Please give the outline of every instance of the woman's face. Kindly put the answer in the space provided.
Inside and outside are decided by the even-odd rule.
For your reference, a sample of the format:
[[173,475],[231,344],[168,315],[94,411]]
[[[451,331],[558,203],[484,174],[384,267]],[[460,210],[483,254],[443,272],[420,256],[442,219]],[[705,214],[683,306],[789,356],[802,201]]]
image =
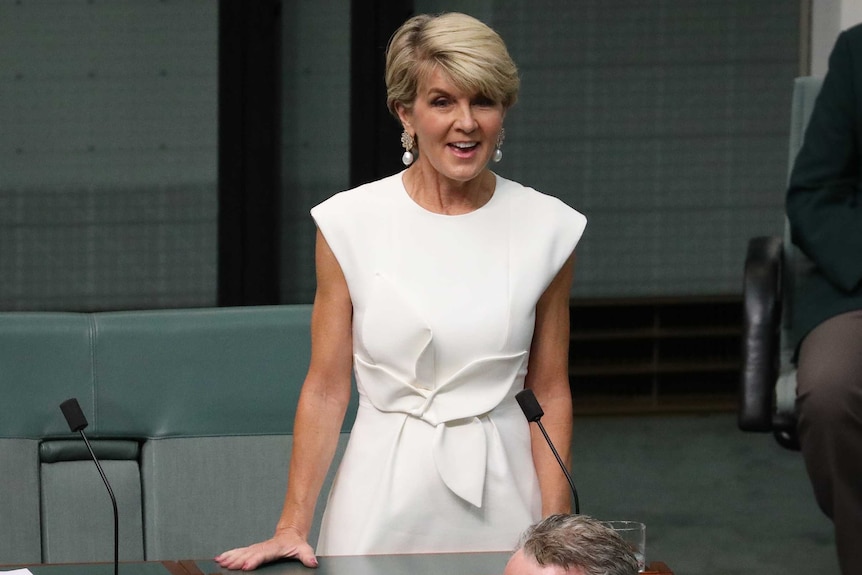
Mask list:
[[482,173],[493,153],[498,135],[501,131],[505,112],[503,105],[478,94],[468,94],[458,89],[441,69],[437,68],[420,82],[412,109],[398,107],[399,116],[407,131],[415,137],[419,151],[417,162],[424,163],[423,167],[430,167],[442,176],[453,181],[464,182],[471,180]]

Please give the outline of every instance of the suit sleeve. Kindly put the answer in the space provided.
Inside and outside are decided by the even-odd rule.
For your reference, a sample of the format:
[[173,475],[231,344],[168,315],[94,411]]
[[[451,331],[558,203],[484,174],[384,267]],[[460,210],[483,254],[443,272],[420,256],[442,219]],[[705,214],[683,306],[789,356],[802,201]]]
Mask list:
[[862,72],[852,41],[862,45],[862,32],[850,37],[845,31],[838,38],[829,59],[829,68],[806,131],[803,145],[795,161],[786,198],[786,205],[792,240],[818,267],[829,281],[846,293],[861,287],[862,279],[862,207],[859,203],[860,187],[859,143],[861,94],[858,90]]

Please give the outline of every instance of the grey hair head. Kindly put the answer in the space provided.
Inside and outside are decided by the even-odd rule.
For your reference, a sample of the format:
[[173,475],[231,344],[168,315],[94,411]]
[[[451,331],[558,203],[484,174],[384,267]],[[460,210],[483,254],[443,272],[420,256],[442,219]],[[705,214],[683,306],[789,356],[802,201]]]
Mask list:
[[636,575],[638,571],[638,562],[630,546],[612,529],[600,521],[586,515],[557,514],[549,516],[530,527],[522,536],[520,547],[528,555],[534,558],[541,566],[557,566],[567,569],[575,567],[579,568],[587,575]]

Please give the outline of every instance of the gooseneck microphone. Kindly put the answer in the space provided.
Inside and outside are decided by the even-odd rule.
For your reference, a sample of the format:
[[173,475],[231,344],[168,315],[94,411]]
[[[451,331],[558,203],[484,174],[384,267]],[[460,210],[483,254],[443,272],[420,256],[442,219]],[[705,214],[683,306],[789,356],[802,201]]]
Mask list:
[[524,389],[515,396],[526,418],[530,422],[535,422],[538,426],[564,474],[569,484],[574,500],[575,514],[580,514],[578,494],[573,481],[569,472],[540,420],[544,413],[536,397],[531,389]]
[[76,398],[71,398],[61,403],[60,407],[69,426],[72,432],[79,432],[89,452],[106,487],[112,503],[114,524],[114,575],[118,575],[119,553],[119,535],[118,512],[116,500],[114,494],[107,478],[83,430],[89,425],[86,418]]

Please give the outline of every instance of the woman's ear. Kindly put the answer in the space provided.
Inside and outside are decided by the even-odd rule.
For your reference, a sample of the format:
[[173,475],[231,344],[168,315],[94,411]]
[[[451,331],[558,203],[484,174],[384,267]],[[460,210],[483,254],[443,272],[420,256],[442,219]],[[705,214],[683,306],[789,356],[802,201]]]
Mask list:
[[395,109],[402,124],[404,130],[413,135],[411,124],[412,116],[412,110],[408,108],[401,102],[395,102]]

